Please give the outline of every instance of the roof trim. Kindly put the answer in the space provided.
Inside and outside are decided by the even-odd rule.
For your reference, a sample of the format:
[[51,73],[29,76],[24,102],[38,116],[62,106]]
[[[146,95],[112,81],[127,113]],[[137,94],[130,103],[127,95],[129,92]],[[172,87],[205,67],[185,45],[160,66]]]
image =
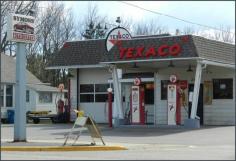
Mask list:
[[68,68],[73,69],[77,68],[75,69],[80,68],[96,68],[105,67],[105,65],[101,64],[97,64],[93,65],[72,65],[64,66],[60,66],[46,67],[47,70],[54,69],[70,69]]
[[202,59],[201,63],[209,65],[219,66],[223,67],[236,69],[235,68],[235,64],[225,63],[214,61],[206,59]]
[[123,63],[138,62],[147,62],[162,61],[177,60],[198,60],[202,58],[198,57],[188,57],[186,58],[174,58],[160,59],[154,59],[140,60],[133,60],[123,61],[109,62],[99,62],[102,64],[114,64]]
[[208,38],[201,36],[193,34],[190,34],[195,37],[199,37],[204,39],[213,41],[222,43],[232,45],[236,46],[235,45],[235,43],[224,42],[224,41],[212,39],[213,38]]

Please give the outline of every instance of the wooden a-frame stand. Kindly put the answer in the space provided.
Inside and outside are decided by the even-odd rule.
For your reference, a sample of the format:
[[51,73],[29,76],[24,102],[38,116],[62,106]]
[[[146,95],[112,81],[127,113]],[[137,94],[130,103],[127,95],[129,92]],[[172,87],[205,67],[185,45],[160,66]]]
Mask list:
[[[105,144],[105,142],[104,142],[100,132],[95,122],[91,117],[87,117],[81,116],[79,118],[78,116],[70,132],[67,134],[64,142],[63,145],[64,147],[69,139],[69,138],[73,138],[71,136],[75,135],[74,141],[72,145],[74,145],[78,139],[82,132],[88,129],[88,130],[93,141],[91,144],[92,145],[96,145],[94,138],[100,138],[104,146]],[[78,129],[77,130],[77,131],[74,130]]]

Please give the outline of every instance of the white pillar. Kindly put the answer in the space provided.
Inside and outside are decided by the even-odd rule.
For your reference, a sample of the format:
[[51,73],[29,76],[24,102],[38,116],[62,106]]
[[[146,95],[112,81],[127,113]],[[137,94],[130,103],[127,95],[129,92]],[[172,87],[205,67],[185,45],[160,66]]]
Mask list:
[[114,110],[114,112],[118,112],[113,114],[119,118],[119,119],[123,119],[124,117],[123,109],[122,107],[120,87],[118,76],[117,67],[115,65],[111,66],[112,68],[112,74],[113,82],[114,90],[115,106],[116,110]]
[[15,100],[16,98],[15,103],[16,103],[15,108],[14,129],[14,141],[26,141],[26,85],[26,60],[26,44],[24,43],[17,43],[16,62],[16,90],[15,95],[16,93]]
[[195,119],[196,117],[198,102],[199,92],[201,80],[202,70],[202,65],[198,60],[197,64],[195,78],[194,86],[193,97],[191,112],[191,119]]

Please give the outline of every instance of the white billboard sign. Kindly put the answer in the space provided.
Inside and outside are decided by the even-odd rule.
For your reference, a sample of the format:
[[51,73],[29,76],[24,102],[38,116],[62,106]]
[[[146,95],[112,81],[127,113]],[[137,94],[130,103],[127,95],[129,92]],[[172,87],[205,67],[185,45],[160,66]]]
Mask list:
[[35,18],[31,16],[27,16],[19,14],[14,14],[12,13],[8,15],[7,27],[7,40],[10,41],[20,42],[29,43],[33,43],[35,40],[36,39],[35,34]]

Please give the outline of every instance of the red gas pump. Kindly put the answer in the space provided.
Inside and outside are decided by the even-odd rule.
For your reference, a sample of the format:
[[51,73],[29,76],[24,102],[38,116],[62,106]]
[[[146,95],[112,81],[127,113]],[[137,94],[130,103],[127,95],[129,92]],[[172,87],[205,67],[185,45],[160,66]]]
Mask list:
[[144,94],[144,87],[141,86],[141,80],[140,78],[136,78],[134,82],[134,84],[136,85],[132,86],[131,97],[131,115],[131,123],[134,124],[140,124],[144,125],[145,123],[145,111]]

